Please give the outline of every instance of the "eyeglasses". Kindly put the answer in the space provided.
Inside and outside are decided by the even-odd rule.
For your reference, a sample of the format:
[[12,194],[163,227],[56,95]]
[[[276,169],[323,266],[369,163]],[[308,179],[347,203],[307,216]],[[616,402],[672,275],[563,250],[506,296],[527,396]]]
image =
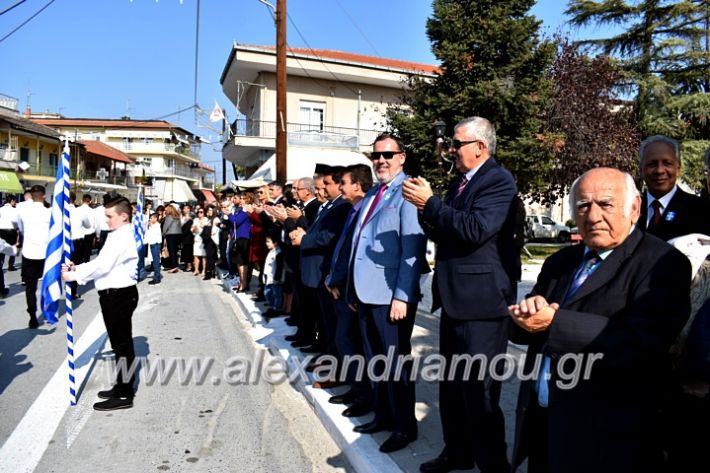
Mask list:
[[395,155],[403,153],[403,151],[383,151],[381,152],[371,152],[370,156],[372,160],[377,160],[381,157],[387,160],[391,160]]
[[466,145],[478,142],[484,142],[481,140],[477,140],[463,141],[456,139],[450,140],[449,147],[458,150],[462,147]]
[[198,214],[204,213],[204,211],[202,210],[197,211]]
[[262,195],[265,193],[262,191],[257,191],[257,194]]

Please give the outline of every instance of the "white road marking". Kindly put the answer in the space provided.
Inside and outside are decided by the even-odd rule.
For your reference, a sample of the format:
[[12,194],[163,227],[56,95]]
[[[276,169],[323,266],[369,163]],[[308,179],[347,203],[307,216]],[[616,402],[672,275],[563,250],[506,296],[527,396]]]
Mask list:
[[[36,399],[0,450],[0,472],[32,473],[40,461],[64,415],[69,405],[68,374],[67,361],[65,357],[61,365]],[[77,390],[82,386],[93,362],[92,359],[106,341],[105,327],[99,311],[75,345],[75,377]],[[78,432],[74,432],[70,437],[74,438]],[[80,422],[81,426],[86,422]]]

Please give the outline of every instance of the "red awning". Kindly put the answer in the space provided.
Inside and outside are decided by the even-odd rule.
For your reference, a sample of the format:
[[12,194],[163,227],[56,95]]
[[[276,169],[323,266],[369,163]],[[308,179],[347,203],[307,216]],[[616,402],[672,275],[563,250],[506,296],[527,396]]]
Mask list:
[[210,190],[205,189],[201,189],[202,194],[204,195],[207,202],[216,202],[217,200],[213,192]]
[[81,140],[80,143],[84,145],[87,152],[93,154],[107,158],[112,160],[129,164],[133,163],[133,160],[126,154],[102,142],[95,140]]

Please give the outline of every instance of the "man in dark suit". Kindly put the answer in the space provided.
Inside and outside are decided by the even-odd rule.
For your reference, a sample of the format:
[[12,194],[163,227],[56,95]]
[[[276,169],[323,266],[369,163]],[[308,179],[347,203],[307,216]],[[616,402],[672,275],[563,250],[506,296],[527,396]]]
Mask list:
[[680,148],[678,141],[661,135],[654,135],[643,141],[640,148],[640,167],[647,190],[643,195],[640,218],[638,224],[640,228],[666,241],[679,236],[695,233],[710,234],[710,201],[683,191],[676,184],[681,169]]
[[[324,283],[325,277],[328,273],[333,250],[351,207],[350,203],[343,199],[338,187],[343,168],[333,166],[323,173],[327,203],[308,230],[298,228],[289,234],[293,244],[300,247],[300,261],[301,277],[305,290],[304,299],[308,299],[313,307],[310,311],[304,304],[302,316],[306,317],[306,313],[317,315],[318,338],[312,347],[303,349],[306,352],[321,352],[336,356],[337,352],[335,345],[335,327],[337,322],[332,297],[325,287]],[[314,387],[328,387],[335,382],[318,382]]]
[[660,412],[671,385],[668,351],[689,316],[690,263],[685,256],[660,239],[633,228],[639,216],[641,200],[631,176],[616,169],[598,168],[585,173],[571,186],[571,204],[584,244],[565,248],[546,260],[531,295],[508,310],[519,329],[513,340],[529,344],[524,372],[534,377],[522,383],[518,403],[513,464],[517,466],[528,456],[528,473],[665,472]]
[[[434,311],[441,306],[440,351],[450,367],[453,357],[463,355],[484,355],[488,360],[506,352],[510,320],[506,308],[515,301],[520,262],[514,239],[517,190],[511,174],[494,160],[496,141],[495,129],[489,121],[480,117],[471,117],[456,124],[450,151],[455,152],[458,160],[457,168],[464,174],[454,181],[445,199],[435,197],[425,180],[418,178],[407,181],[403,184],[405,198],[418,206],[421,225],[428,237],[438,245],[433,287]],[[499,406],[501,383],[487,375],[483,380],[469,379],[463,374],[463,367],[460,363],[455,376],[440,383],[440,411],[445,447],[439,457],[420,466],[421,472],[446,472],[455,469],[468,469],[477,464],[481,472],[506,472],[509,468],[506,453],[503,414]]]

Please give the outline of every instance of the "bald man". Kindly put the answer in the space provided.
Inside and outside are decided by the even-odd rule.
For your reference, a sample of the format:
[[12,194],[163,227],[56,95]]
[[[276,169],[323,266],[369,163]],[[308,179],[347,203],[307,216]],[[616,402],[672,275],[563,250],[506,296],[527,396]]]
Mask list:
[[531,294],[508,309],[516,327],[515,340],[529,345],[524,372],[536,378],[522,382],[519,396],[513,462],[517,466],[528,456],[528,473],[665,472],[660,411],[671,383],[668,351],[689,316],[690,263],[685,256],[661,240],[634,227],[639,218],[641,199],[630,175],[614,169],[598,168],[583,174],[571,187],[570,203],[584,244],[565,248],[547,259]]

